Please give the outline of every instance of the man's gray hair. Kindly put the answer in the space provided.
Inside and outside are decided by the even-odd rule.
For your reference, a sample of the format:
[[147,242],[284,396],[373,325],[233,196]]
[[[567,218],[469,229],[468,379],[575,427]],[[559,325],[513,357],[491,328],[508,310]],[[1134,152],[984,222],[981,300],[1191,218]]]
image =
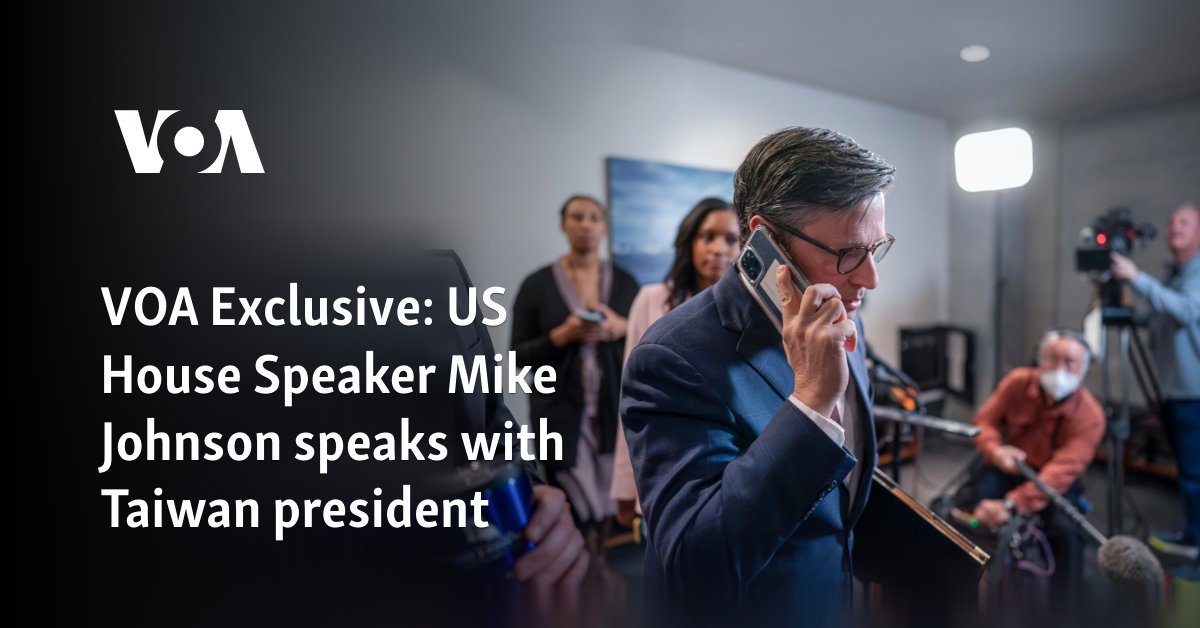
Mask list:
[[[761,139],[750,151],[736,172],[734,184],[734,207],[737,214],[743,244],[750,234],[748,224],[751,217],[761,215],[770,222],[800,228],[823,212],[846,210],[884,191],[894,180],[895,168],[848,137],[833,131],[817,128],[789,127]],[[784,233],[778,233],[785,243],[789,238]]]
[[1064,339],[1070,339],[1081,345],[1084,349],[1083,372],[1085,373],[1089,370],[1092,354],[1092,348],[1083,334],[1073,329],[1067,328],[1054,328],[1045,332],[1042,337],[1037,346],[1037,358],[1040,363],[1043,350],[1047,343],[1055,340]]

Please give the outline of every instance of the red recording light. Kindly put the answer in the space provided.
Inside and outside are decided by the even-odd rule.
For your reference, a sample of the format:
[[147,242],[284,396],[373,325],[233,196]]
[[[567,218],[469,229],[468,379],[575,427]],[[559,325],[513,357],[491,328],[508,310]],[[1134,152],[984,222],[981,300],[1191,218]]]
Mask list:
[[1103,245],[1107,242],[1107,238],[1105,234],[1101,233],[1096,235],[1096,241],[1098,245]]

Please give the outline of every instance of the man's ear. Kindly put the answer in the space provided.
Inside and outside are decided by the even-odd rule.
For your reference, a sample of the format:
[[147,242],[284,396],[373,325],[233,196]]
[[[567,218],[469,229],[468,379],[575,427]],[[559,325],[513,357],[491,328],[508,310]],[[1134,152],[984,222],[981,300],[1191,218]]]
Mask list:
[[764,225],[773,232],[774,230],[772,225],[764,218],[760,215],[755,215],[751,216],[748,222],[748,228],[752,233],[759,225]]

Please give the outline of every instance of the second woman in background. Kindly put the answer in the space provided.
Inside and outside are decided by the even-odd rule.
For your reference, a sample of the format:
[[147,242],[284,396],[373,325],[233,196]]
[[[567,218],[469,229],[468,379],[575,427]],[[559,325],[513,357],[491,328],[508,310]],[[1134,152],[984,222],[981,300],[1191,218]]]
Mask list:
[[[664,282],[644,286],[633,301],[627,323],[624,355],[626,360],[649,326],[669,311],[718,281],[730,266],[739,253],[740,241],[737,218],[731,204],[721,199],[709,197],[700,201],[681,222],[675,241],[675,257]],[[630,526],[640,510],[629,452],[622,426],[618,423],[611,495],[617,502],[617,521],[624,525]]]

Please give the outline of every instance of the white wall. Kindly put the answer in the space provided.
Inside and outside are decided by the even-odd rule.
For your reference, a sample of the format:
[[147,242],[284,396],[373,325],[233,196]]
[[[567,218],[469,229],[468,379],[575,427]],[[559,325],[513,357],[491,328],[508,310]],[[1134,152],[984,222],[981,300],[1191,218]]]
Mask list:
[[[1075,273],[1073,253],[1080,229],[1111,208],[1126,207],[1131,209],[1136,223],[1150,222],[1158,229],[1158,238],[1135,249],[1132,258],[1142,269],[1160,278],[1165,274],[1164,264],[1171,259],[1165,243],[1166,226],[1170,213],[1183,201],[1200,199],[1200,101],[1138,110],[1065,126],[1062,145],[1062,200],[1055,273],[1046,274],[1054,279],[1054,311],[1059,323],[1078,327],[1093,298],[1093,286]],[[1114,398],[1119,398],[1121,378],[1117,353],[1118,335],[1110,332],[1110,349],[1114,354],[1107,363]],[[1092,369],[1090,382],[1093,391],[1100,392],[1100,369]],[[1131,387],[1132,400],[1138,404],[1143,397],[1135,382]],[[1139,299],[1134,306],[1146,312],[1146,304]]]
[[[863,313],[869,337],[882,356],[896,358],[897,327],[947,319],[949,138],[945,122],[898,109],[656,51],[631,46],[583,41],[540,46],[525,41],[500,46],[493,41],[479,49],[397,60],[395,85],[377,85],[369,106],[419,112],[418,117],[375,132],[390,134],[397,154],[380,156],[385,163],[402,163],[397,189],[421,191],[395,202],[418,206],[437,228],[436,245],[459,250],[477,285],[499,285],[509,289],[503,303],[510,306],[523,276],[566,251],[555,213],[563,198],[576,191],[604,197],[604,157],[615,155],[734,171],[750,147],[765,134],[789,125],[825,126],[846,133],[898,167],[898,181],[887,201],[887,225],[898,241],[881,270],[881,287],[871,296]],[[508,326],[493,330],[497,348],[508,347]],[[525,399],[508,399],[518,417],[527,413]],[[415,146],[426,158],[412,160]]]
[[[1041,279],[1052,266],[1054,230],[1049,226],[1058,212],[1058,130],[1056,126],[1017,119],[992,119],[954,128],[952,141],[965,134],[1014,126],[1026,129],[1032,137],[1034,165],[1032,178],[1026,186],[1012,190],[985,192],[963,192],[954,181],[953,164],[950,168],[949,295],[948,300],[949,319],[955,324],[974,331],[976,336],[976,399],[979,404],[988,396],[997,380],[996,358],[999,354],[1001,375],[1030,361],[1037,332],[1031,330],[1044,328],[1053,297],[1041,291]],[[1000,310],[1002,326],[998,343],[993,325],[996,293],[996,243],[1001,245],[1003,291]],[[971,418],[974,407],[955,407],[949,413],[959,418]],[[1002,231],[999,242],[996,237],[997,212]]]
[[[996,350],[1001,352],[1002,371],[1031,360],[1033,347],[1043,331],[1052,326],[1079,327],[1093,300],[1093,287],[1074,270],[1074,254],[1080,229],[1112,207],[1131,206],[1136,222],[1152,222],[1163,232],[1169,212],[1182,200],[1200,196],[1200,103],[1192,101],[1128,111],[1093,119],[1059,125],[1021,120],[993,120],[955,129],[955,134],[1014,125],[1029,129],[1034,141],[1034,176],[1027,187],[1003,194],[951,192],[951,217],[949,317],[958,324],[978,330],[978,391],[985,397],[995,382],[992,364]],[[997,347],[992,334],[994,213],[1000,206],[1003,213],[1005,261],[1007,284],[1002,310],[1003,340]],[[1135,253],[1134,258],[1143,268],[1160,275],[1167,253],[1161,237]],[[1089,383],[1098,394],[1099,369],[1093,369]]]
[[1057,277],[1059,283],[1055,305],[1063,322],[1078,324],[1089,307],[1092,286],[1080,280],[1074,271],[1073,251],[1081,228],[1111,208],[1130,207],[1136,223],[1151,222],[1160,234],[1145,247],[1137,247],[1132,257],[1144,270],[1161,278],[1170,255],[1165,246],[1165,229],[1170,214],[1179,203],[1200,197],[1200,101],[1146,109],[1063,127],[1063,195]]

